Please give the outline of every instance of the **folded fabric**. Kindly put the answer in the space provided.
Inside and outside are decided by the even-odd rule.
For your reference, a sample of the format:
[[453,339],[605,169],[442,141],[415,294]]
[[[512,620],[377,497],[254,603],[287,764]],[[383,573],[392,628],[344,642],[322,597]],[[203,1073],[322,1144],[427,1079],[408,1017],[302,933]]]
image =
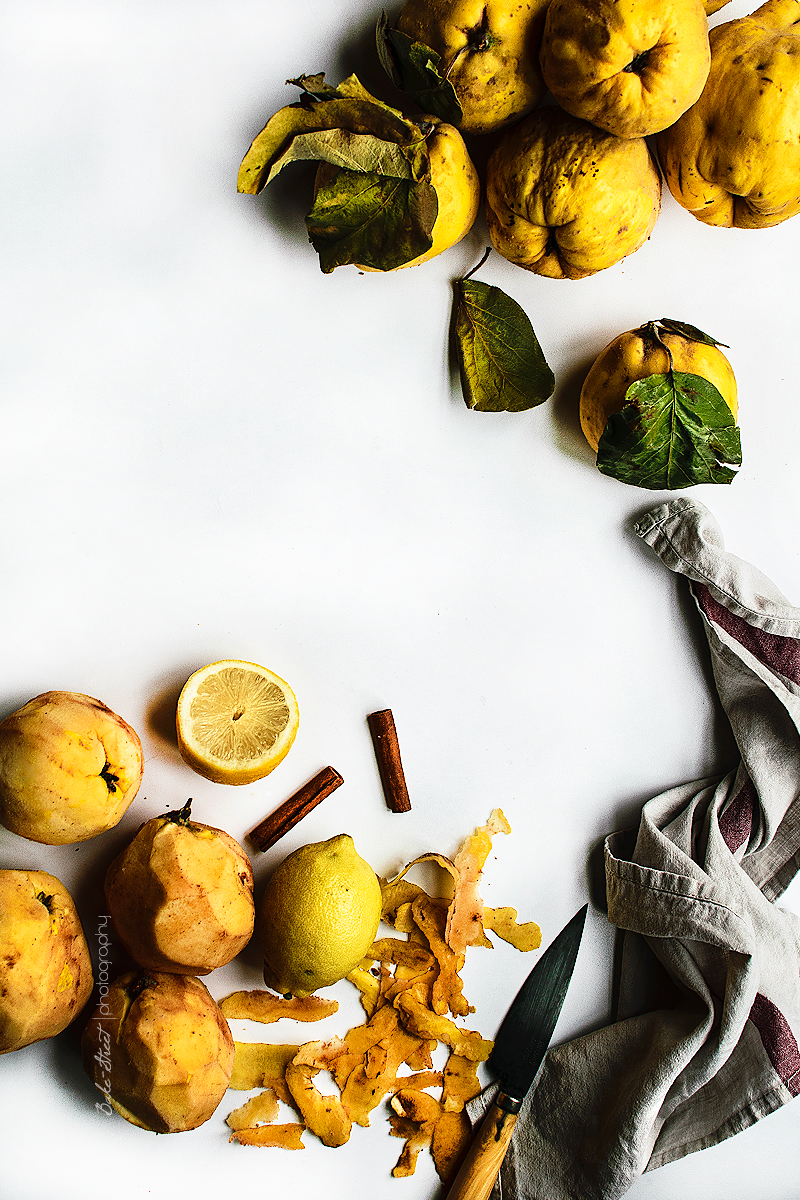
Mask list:
[[[762,573],[726,552],[717,522],[700,502],[684,497],[654,508],[636,523],[636,531],[670,570],[686,577],[705,626],[718,691],[742,758],[737,768],[722,778],[679,786],[645,804],[638,831],[610,835],[605,844],[608,919],[624,933],[618,1013],[616,1023],[549,1051],[535,1089],[527,1098],[493,1196],[530,1200],[610,1200],[623,1195],[641,1173],[719,1142],[768,1114],[800,1092],[800,917],[773,904],[800,867],[800,614]],[[491,1088],[473,1104],[470,1114],[476,1120],[491,1098]]]

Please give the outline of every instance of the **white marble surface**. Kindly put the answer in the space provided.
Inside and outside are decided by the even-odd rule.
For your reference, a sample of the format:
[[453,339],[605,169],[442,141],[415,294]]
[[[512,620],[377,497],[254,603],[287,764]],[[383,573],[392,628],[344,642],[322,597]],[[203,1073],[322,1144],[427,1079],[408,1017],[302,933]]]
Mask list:
[[[642,802],[667,786],[728,767],[735,754],[713,693],[701,631],[681,589],[631,533],[632,518],[663,497],[600,476],[577,426],[576,393],[592,357],[617,333],[663,315],[692,322],[728,344],[740,389],[744,465],[731,487],[694,489],[720,520],[730,549],[761,567],[795,603],[800,601],[796,281],[800,264],[800,219],[757,233],[705,229],[666,196],[652,239],[625,263],[577,284],[538,279],[493,256],[480,275],[526,307],[559,383],[553,401],[522,416],[469,413],[447,359],[452,279],[476,263],[487,241],[482,219],[461,246],[421,269],[383,277],[345,268],[323,277],[304,232],[310,176],[296,167],[261,200],[236,195],[236,168],[254,133],[294,93],[283,80],[323,69],[332,83],[354,70],[381,86],[370,43],[380,4],[302,0],[286,7],[250,0],[6,0],[0,25],[3,442],[0,613],[1,713],[52,687],[100,697],[141,731],[147,757],[143,789],[119,828],[83,846],[47,849],[0,831],[0,866],[45,866],[72,888],[94,945],[104,866],[142,820],[194,798],[195,816],[239,837],[324,764],[336,766],[347,782],[255,867],[258,881],[292,847],[345,831],[382,874],[430,848],[448,853],[499,804],[514,832],[498,839],[486,871],[486,902],[514,905],[552,937],[587,896],[590,860],[605,832],[635,822]],[[67,1035],[0,1059],[2,1191],[10,1200],[256,1196],[423,1198],[438,1193],[433,1166],[424,1154],[411,1180],[389,1175],[400,1149],[381,1113],[335,1152],[309,1138],[302,1154],[228,1146],[223,1117],[240,1097],[231,1093],[210,1123],[187,1135],[156,1137],[101,1114]],[[301,729],[288,759],[262,783],[235,790],[208,783],[185,767],[162,725],[170,700],[194,667],[225,656],[260,660],[290,681],[300,699]],[[642,1178],[630,1200],[795,1200],[800,1159],[800,1110],[793,1104],[730,1142]],[[612,933],[594,910],[556,1037],[566,1038],[608,1019]],[[491,1037],[530,963],[509,947],[473,951],[464,974],[477,1028]],[[405,817],[386,812],[364,717],[381,706],[394,709],[414,809]],[[261,982],[253,956],[207,978],[214,996]],[[300,1036],[328,1036],[361,1019],[351,988],[341,984],[341,1013]],[[724,15],[749,11],[735,0]]]

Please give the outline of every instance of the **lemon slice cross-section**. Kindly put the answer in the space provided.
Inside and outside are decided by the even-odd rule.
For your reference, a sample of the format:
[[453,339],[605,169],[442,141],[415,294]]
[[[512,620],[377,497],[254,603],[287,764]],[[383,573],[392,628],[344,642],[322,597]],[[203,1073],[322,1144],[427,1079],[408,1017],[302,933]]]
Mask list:
[[178,701],[176,719],[178,744],[182,757],[198,773],[215,782],[239,785],[251,783],[269,774],[284,758],[294,741],[299,723],[298,705],[293,691],[283,679],[261,665],[229,658],[210,664],[193,673],[184,686]]

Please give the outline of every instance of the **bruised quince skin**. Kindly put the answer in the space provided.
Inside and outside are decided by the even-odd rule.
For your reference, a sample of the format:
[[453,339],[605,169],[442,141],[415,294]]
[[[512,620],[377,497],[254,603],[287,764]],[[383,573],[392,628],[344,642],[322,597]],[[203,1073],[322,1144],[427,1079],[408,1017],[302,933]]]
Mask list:
[[660,211],[661,180],[644,139],[621,139],[564,112],[558,106],[544,106],[504,133],[488,160],[486,175],[486,214],[491,240],[496,250],[508,260],[544,277],[579,280],[613,265],[639,248],[650,234]]
[[700,376],[714,385],[723,397],[735,419],[738,409],[736,378],[730,363],[719,347],[696,341],[677,333],[659,330],[657,337],[650,324],[616,336],[601,352],[587,374],[580,396],[580,422],[586,439],[596,452],[610,416],[622,410],[626,403],[626,393],[633,382],[654,375],[666,374],[670,369]]
[[655,144],[668,187],[678,203],[705,224],[722,227],[761,228],[775,226],[800,212],[800,0],[770,0],[748,16],[719,25],[711,31],[711,71],[700,99],[676,124],[659,135]]
[[53,845],[78,843],[108,830],[120,821],[139,789],[143,772],[143,753],[139,737],[127,722],[98,700],[84,694],[52,690],[33,699],[0,723],[0,822],[11,831],[36,842]]
[[463,111],[460,129],[469,134],[489,133],[507,126],[533,109],[543,98],[546,91],[538,62],[538,52],[547,0],[518,0],[513,5],[501,0],[407,0],[395,23],[400,32],[435,51],[440,57],[440,73],[452,84]]
[[646,137],[672,124],[699,98],[710,69],[708,23],[702,0],[610,0],[552,0],[548,6],[540,54],[543,77],[552,94],[565,110],[621,137]]
[[230,1081],[234,1058],[234,1042],[226,1020],[202,981],[191,977],[165,974],[128,972],[114,981],[88,1020],[82,1036],[82,1052],[85,1071],[105,1097],[108,1104],[133,1125],[159,1133],[180,1132],[196,1128],[209,1119],[218,1106]]
[[231,961],[249,941],[254,927],[253,876],[251,864],[242,846],[225,831],[190,820],[190,802],[183,809],[147,821],[109,867],[105,878],[105,895],[112,922],[125,947],[136,962],[148,970],[201,976]]
[[58,1034],[67,1027],[88,1001],[93,985],[91,960],[80,920],[71,897],[59,880],[49,873],[35,870],[0,869],[0,1053],[6,1053]]

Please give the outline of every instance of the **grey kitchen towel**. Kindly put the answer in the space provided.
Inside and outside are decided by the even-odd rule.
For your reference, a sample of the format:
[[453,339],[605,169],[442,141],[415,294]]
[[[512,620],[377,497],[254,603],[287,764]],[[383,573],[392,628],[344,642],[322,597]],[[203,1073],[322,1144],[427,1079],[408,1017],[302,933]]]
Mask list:
[[[800,867],[800,614],[762,573],[726,551],[718,523],[701,503],[685,496],[652,509],[636,523],[636,531],[671,571],[685,577],[705,627],[719,696],[731,725],[742,760],[725,777],[682,784],[646,803],[637,830],[610,835],[604,845],[609,920],[623,933],[619,1006],[614,1023],[549,1051],[536,1087],[527,1099],[493,1196],[530,1200],[611,1200],[624,1194],[641,1173],[724,1140],[788,1102],[800,1089],[800,918],[774,903]],[[470,1106],[473,1120],[489,1105],[491,1087]]]

